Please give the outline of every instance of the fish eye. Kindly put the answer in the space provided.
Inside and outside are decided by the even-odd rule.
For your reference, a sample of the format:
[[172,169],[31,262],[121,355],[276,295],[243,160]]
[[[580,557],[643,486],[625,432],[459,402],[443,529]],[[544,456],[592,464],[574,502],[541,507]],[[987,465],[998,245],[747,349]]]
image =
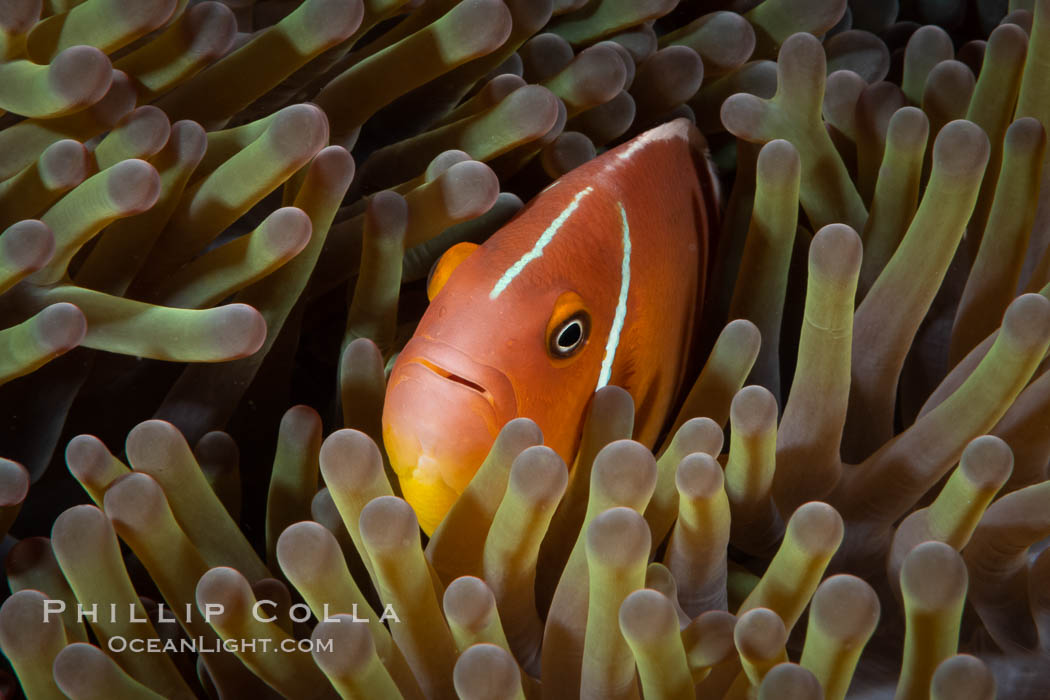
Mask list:
[[573,359],[580,354],[587,344],[592,324],[591,318],[587,305],[577,292],[567,289],[559,295],[554,304],[545,329],[545,342],[548,355],[555,366],[564,366],[571,363]]
[[590,328],[590,317],[585,311],[578,311],[556,327],[550,336],[549,349],[550,354],[556,358],[567,358],[576,354],[585,344]]

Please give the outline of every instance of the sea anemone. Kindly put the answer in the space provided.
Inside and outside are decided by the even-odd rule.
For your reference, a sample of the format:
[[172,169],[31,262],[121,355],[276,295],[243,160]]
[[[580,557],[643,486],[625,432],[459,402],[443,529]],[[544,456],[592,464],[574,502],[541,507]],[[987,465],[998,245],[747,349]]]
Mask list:
[[[1050,2],[778,0],[8,0],[0,3],[0,521],[9,594],[0,607],[0,647],[11,671],[3,694],[48,697],[645,698],[1042,698],[1049,686],[1050,430],[1050,209],[1045,127],[1050,121]],[[527,416],[504,424],[484,463],[428,540],[391,474],[380,425],[388,368],[419,320],[433,263],[458,242],[482,242],[555,178],[654,125],[690,117],[706,135],[728,194],[713,243],[696,374],[654,449],[633,441],[635,408],[627,391],[608,385],[592,396],[575,461],[567,466]]]

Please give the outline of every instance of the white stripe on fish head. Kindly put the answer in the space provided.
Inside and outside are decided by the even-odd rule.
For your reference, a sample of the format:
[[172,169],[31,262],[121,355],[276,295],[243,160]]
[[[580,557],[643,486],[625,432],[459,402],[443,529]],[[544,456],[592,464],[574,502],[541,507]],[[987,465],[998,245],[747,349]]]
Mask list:
[[621,268],[621,283],[612,325],[607,339],[605,352],[597,385],[596,390],[606,386],[611,378],[612,368],[625,323],[630,285],[631,265],[631,242],[630,231],[626,211],[622,202],[618,202],[622,223],[622,242],[623,250]]
[[496,283],[489,295],[490,300],[495,300],[525,268],[529,263],[541,257],[544,249],[553,239],[559,230],[578,208],[581,200],[593,191],[593,187],[589,186],[576,194],[572,201],[566,207],[552,222],[540,236],[534,246],[508,268]]

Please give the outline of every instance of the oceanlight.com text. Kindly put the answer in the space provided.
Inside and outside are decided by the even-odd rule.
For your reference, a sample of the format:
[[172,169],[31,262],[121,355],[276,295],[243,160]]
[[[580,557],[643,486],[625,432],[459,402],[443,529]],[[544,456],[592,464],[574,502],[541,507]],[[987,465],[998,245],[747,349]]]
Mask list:
[[177,639],[141,638],[127,638],[120,635],[108,638],[106,645],[110,652],[117,653],[131,652],[136,653],[214,653],[222,650],[233,653],[294,653],[329,652],[333,651],[333,639],[276,639],[268,638],[246,639],[184,638]]

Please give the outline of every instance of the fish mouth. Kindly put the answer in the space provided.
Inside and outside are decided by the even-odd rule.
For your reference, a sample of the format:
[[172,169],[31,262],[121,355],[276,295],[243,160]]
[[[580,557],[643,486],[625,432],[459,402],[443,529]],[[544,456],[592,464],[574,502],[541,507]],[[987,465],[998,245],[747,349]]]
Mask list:
[[[439,378],[450,385],[449,391],[469,390],[470,394],[480,396],[492,409],[497,423],[501,426],[517,416],[517,398],[511,381],[503,371],[480,361],[451,345],[428,337],[418,337],[412,339],[404,348],[391,373],[389,385],[396,384],[403,376],[422,380],[422,375]],[[426,381],[432,392],[438,386]]]
[[492,394],[484,386],[452,372],[425,358],[418,357],[410,360],[421,365],[435,374],[447,380],[463,386],[476,392],[481,395],[492,405],[494,410],[496,402]]

